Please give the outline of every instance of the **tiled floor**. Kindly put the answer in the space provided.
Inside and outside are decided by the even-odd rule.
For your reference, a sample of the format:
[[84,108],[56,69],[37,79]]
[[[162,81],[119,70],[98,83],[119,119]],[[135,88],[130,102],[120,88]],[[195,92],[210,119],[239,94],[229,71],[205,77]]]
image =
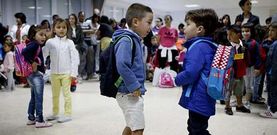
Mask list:
[[[123,116],[115,100],[111,98],[107,98],[99,95],[99,82],[95,81],[88,82],[85,82],[79,85],[76,92],[72,94],[73,106],[73,120],[67,123],[60,124],[55,122],[52,128],[37,129],[33,126],[26,126],[27,116],[27,108],[30,97],[30,90],[25,88],[18,86],[16,90],[12,92],[0,92],[0,135],[121,135],[121,132],[125,125]],[[147,135],[184,135],[188,134],[186,130],[186,121],[188,117],[188,111],[182,108],[177,104],[181,93],[181,88],[164,89],[152,87],[150,83],[145,83],[148,90],[144,97],[145,103],[145,110],[146,128],[144,134]],[[277,119],[265,119],[258,116],[257,113],[265,109],[265,106],[261,105],[252,106],[252,114],[246,114],[235,112],[235,108],[233,108],[234,114],[233,116],[227,116],[224,112],[224,106],[217,104],[217,114],[209,119],[209,131],[214,135],[277,135]],[[44,112],[45,116],[51,114],[51,86],[46,84],[44,94]],[[61,95],[61,108],[63,113],[63,98]]]

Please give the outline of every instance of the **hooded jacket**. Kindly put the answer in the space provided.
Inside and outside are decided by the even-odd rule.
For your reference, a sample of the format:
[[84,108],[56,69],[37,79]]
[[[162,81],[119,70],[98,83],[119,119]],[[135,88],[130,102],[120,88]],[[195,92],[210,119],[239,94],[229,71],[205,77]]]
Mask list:
[[[113,34],[112,39],[113,41],[117,38],[123,35],[127,35],[129,36],[134,40],[131,40],[127,37],[125,37],[121,38],[115,46],[115,50],[116,66],[119,74],[123,79],[123,81],[119,87],[118,92],[128,94],[133,92],[137,89],[141,90],[140,91],[143,96],[146,90],[144,85],[145,75],[145,71],[143,59],[143,52],[142,48],[141,37],[131,30],[129,29],[119,29]],[[132,64],[132,45],[135,45],[135,55]]]
[[[208,95],[207,90],[207,86],[204,81],[204,80],[201,79],[201,73],[204,73],[205,76],[208,76],[210,72],[211,68],[212,61],[216,51],[216,47],[205,42],[200,42],[197,44],[187,52],[183,63],[183,71],[178,74],[175,79],[175,81],[176,85],[181,86],[183,87],[183,91],[179,102],[179,105],[189,110],[200,114],[207,117],[211,116],[215,114],[215,103],[216,103],[214,99]],[[196,37],[189,40],[185,43],[185,47],[189,49],[192,44],[198,40],[202,39],[207,40],[211,40],[211,38],[205,37]],[[187,87],[192,84],[192,89],[189,97],[186,96]]]

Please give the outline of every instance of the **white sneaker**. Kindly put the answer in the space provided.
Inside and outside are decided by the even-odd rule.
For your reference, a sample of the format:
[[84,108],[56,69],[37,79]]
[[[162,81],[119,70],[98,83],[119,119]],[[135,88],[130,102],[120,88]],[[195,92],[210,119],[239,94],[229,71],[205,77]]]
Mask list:
[[34,121],[28,120],[26,124],[27,125],[35,125],[36,123],[35,119]]
[[48,121],[52,121],[55,120],[59,118],[57,115],[53,115],[46,117],[47,122]]
[[53,124],[49,122],[43,121],[45,122],[36,122],[35,125],[36,128],[42,128],[51,127]]
[[266,111],[262,112],[259,114],[260,116],[266,118],[277,119],[277,112],[274,113],[269,110]]
[[57,123],[62,123],[67,122],[72,120],[73,119],[69,116],[61,116],[63,117],[59,117],[57,121],[59,122]]

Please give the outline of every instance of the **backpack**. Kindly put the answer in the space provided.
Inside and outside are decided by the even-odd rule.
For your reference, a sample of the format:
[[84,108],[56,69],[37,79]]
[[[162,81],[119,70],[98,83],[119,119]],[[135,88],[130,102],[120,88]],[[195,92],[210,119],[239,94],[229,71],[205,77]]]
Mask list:
[[[15,50],[15,67],[16,75],[18,76],[27,77],[33,72],[32,65],[26,61],[25,60],[23,55],[22,54],[23,49],[27,46],[23,43],[21,44],[16,45]],[[39,47],[35,55],[35,59],[37,58],[41,49],[39,48],[41,47]]]
[[[199,40],[192,44],[188,51],[197,43],[202,42],[206,42],[214,46],[217,46],[217,49],[213,59],[211,69],[208,77],[203,73],[201,73],[201,78],[207,85],[207,92],[209,96],[216,100],[220,100],[224,99],[225,95],[225,89],[224,89],[229,82],[228,82],[232,72],[232,66],[235,52],[233,47],[231,46],[218,45],[213,42],[206,40]],[[187,90],[186,92],[186,96],[189,97],[191,92],[192,86],[194,85],[189,85]]]
[[159,79],[158,86],[161,88],[173,88],[175,86],[174,81],[174,80],[173,76],[170,72],[166,71],[162,73],[161,72]]
[[123,80],[120,76],[117,70],[116,63],[115,52],[114,50],[115,46],[121,38],[125,37],[129,38],[132,43],[132,65],[134,60],[135,55],[136,45],[135,45],[133,40],[130,36],[126,35],[121,35],[123,36],[118,37],[113,41],[110,43],[109,47],[104,50],[100,55],[99,71],[100,75],[100,94],[104,96],[111,97],[115,98],[118,91],[118,87],[119,87]]

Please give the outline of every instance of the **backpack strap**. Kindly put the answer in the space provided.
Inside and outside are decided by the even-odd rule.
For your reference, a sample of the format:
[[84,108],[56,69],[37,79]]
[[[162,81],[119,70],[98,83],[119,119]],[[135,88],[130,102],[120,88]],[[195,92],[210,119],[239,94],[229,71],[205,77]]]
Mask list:
[[[209,44],[214,46],[217,47],[219,46],[215,43],[211,41],[203,39],[201,39],[196,41],[188,48],[188,51],[192,49],[190,48],[192,48],[197,44],[200,42],[205,42],[209,43]],[[187,88],[185,96],[187,97],[191,97],[190,96],[192,90],[193,84],[194,83],[190,84]],[[202,71],[201,74],[201,78],[205,83],[206,85],[208,82],[208,77],[206,77],[206,76]]]
[[[114,45],[116,45],[121,38],[125,37],[129,38],[129,40],[131,41],[132,47],[131,45],[132,53],[132,62],[131,60],[132,65],[133,65],[135,54],[136,46],[133,40],[130,36],[126,35],[121,35],[123,36],[118,37],[116,40]],[[114,84],[114,85],[118,88],[123,81],[123,78],[120,76]]]

